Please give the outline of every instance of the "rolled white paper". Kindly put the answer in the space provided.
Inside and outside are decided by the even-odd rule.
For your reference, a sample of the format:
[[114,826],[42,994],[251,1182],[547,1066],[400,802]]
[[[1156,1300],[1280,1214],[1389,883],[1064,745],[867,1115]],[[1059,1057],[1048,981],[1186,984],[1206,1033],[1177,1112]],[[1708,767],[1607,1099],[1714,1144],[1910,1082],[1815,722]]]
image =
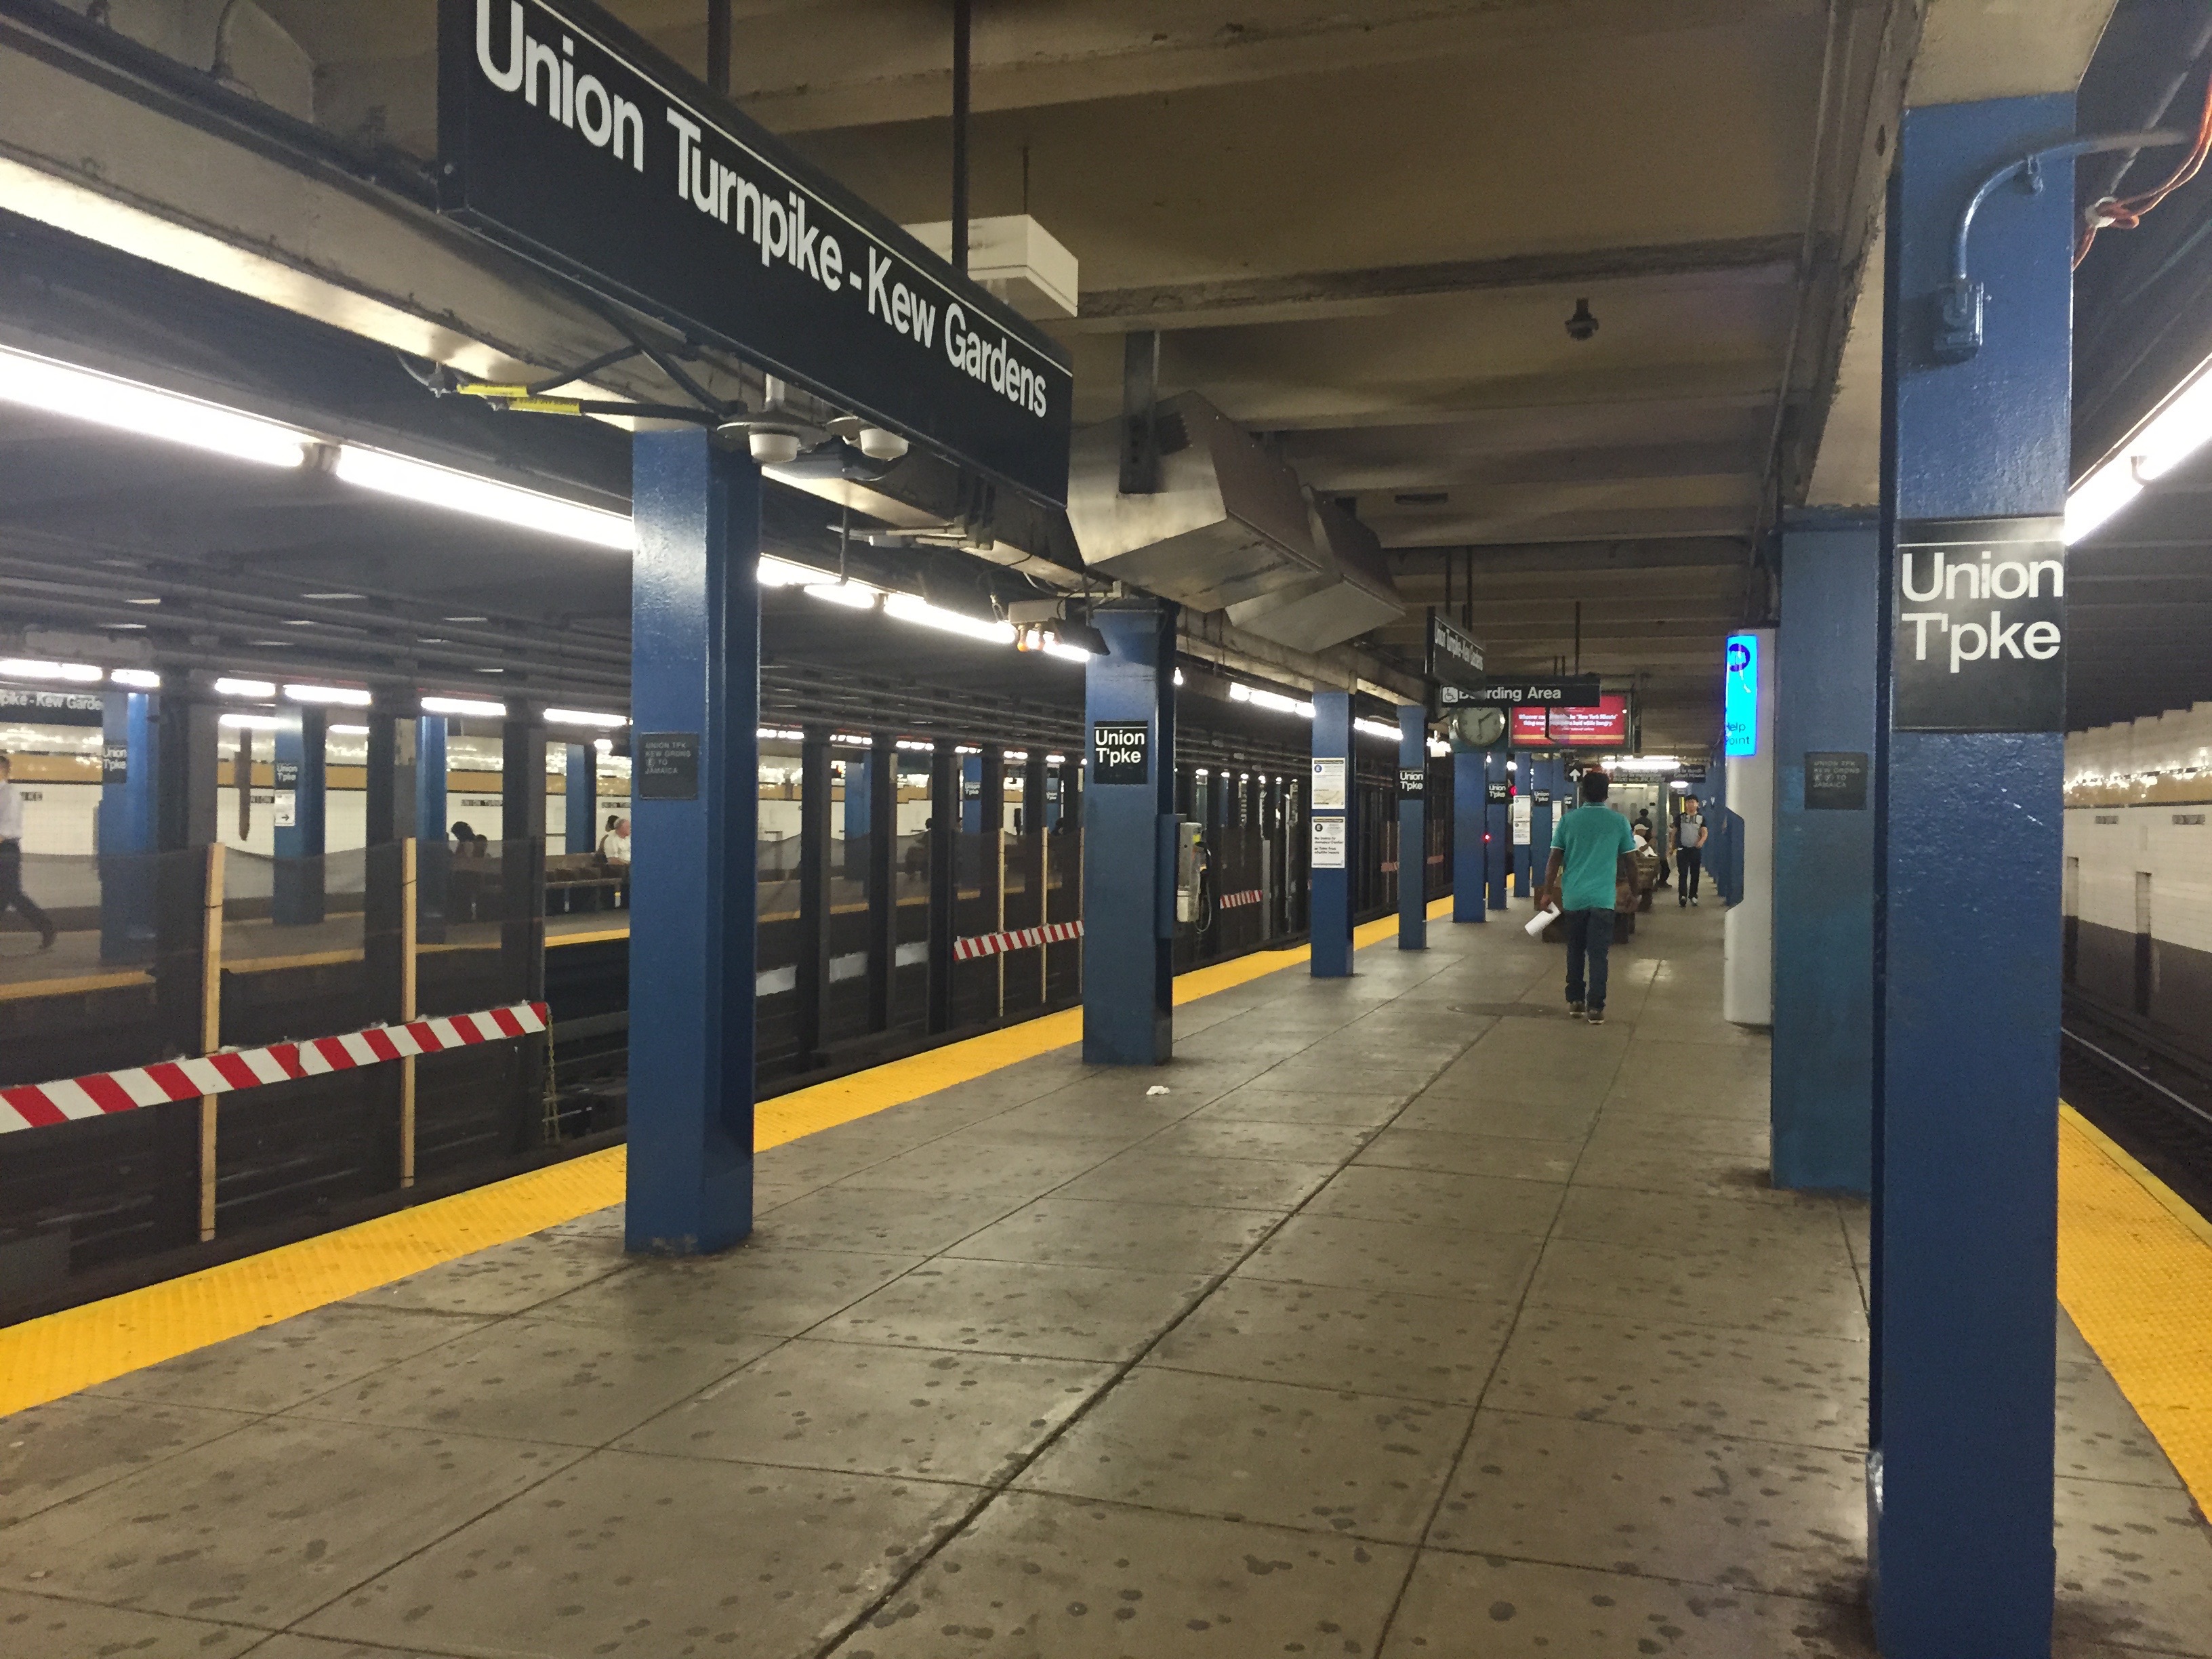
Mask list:
[[1532,938],[1540,936],[1549,925],[1559,918],[1560,912],[1557,906],[1547,907],[1535,915],[1524,927],[1524,931]]

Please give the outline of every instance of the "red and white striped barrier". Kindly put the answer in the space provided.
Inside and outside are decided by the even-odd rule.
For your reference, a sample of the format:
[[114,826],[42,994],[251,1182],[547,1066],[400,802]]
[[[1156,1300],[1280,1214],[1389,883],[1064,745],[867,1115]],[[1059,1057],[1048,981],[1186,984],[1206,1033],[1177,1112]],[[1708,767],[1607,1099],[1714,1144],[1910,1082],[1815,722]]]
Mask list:
[[953,951],[955,960],[973,960],[1009,951],[1072,940],[1082,936],[1083,924],[1080,921],[955,939]]
[[130,1110],[155,1104],[216,1095],[542,1032],[549,1026],[546,1004],[525,1002],[488,1011],[369,1029],[348,1035],[232,1051],[33,1085],[0,1089],[0,1133]]
[[1245,907],[1261,902],[1265,896],[1263,890],[1249,890],[1224,896],[1218,900],[1217,908],[1224,909]]

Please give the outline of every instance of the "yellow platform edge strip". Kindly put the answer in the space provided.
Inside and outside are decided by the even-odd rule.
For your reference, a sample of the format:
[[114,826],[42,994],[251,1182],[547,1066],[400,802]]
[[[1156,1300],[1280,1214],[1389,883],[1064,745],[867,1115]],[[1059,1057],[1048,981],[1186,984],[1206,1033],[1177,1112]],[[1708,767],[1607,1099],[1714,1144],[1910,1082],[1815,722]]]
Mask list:
[[[0,1330],[0,1416],[24,1409],[610,1206],[623,1199],[627,1149],[617,1147],[580,1157],[310,1238]],[[756,1149],[763,1151],[901,1104],[1079,1041],[1080,1011],[1069,1009],[762,1102],[756,1110]],[[1309,960],[1308,948],[1256,952],[1176,977],[1173,999],[1178,1006]],[[1361,949],[1395,937],[1395,915],[1358,927],[1354,945]],[[1431,918],[1449,915],[1449,898],[1431,903]]]
[[2200,1509],[2212,1514],[2212,1226],[2123,1149],[2062,1102],[2059,1127],[2059,1286],[2060,1302],[2180,1475]]

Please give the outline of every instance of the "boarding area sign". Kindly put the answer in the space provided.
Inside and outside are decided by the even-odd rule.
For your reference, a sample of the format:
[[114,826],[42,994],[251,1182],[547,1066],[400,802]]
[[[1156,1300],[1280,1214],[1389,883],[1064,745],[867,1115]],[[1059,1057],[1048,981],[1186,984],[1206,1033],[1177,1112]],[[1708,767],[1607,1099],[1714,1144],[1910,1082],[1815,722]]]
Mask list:
[[2065,552],[2062,520],[2052,516],[1905,522],[1898,526],[1892,647],[1892,726],[1898,731],[2021,732],[2059,732],[2065,728]]
[[441,0],[439,59],[440,209],[509,249],[702,340],[721,346],[849,411],[902,433],[1042,501],[1066,504],[1073,382],[1066,356],[1042,332],[809,163],[588,0]]

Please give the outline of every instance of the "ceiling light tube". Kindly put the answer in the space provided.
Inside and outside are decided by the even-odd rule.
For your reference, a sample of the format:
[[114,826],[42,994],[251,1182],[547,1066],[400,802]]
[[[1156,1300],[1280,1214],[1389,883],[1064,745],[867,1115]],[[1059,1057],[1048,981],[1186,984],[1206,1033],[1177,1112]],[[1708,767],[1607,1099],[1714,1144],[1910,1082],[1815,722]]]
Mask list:
[[503,718],[508,711],[503,703],[488,701],[441,696],[425,696],[421,699],[420,706],[423,713],[431,714]]
[[757,562],[757,579],[762,586],[775,587],[811,585],[823,582],[828,579],[825,572],[773,556],[763,555]]
[[873,609],[880,592],[865,584],[848,580],[838,582],[818,581],[805,587],[803,592],[815,599],[854,610]]
[[108,677],[111,683],[125,687],[138,690],[157,690],[161,683],[160,675],[152,670],[127,669],[113,670]]
[[371,729],[367,726],[333,723],[327,727],[327,734],[334,736],[366,736]]
[[0,346],[0,401],[261,465],[296,468],[304,463],[311,438],[293,428],[212,403]]
[[367,690],[307,684],[286,684],[283,689],[287,700],[307,704],[332,704],[359,708],[368,707],[373,700],[372,694]]
[[1402,736],[1397,727],[1360,716],[1352,722],[1354,730],[1368,735],[1395,741]]
[[96,684],[105,677],[105,672],[97,666],[33,659],[0,659],[0,677],[24,679],[62,680],[75,683]]
[[339,448],[333,472],[343,482],[421,504],[437,507],[623,552],[635,550],[635,526],[630,517],[490,478],[361,446],[346,443]]
[[544,719],[549,724],[576,725],[611,729],[625,726],[630,723],[626,716],[588,711],[549,708],[544,711]]
[[278,722],[275,716],[240,713],[227,713],[219,716],[219,725],[226,728],[260,731],[277,729]]
[[1041,647],[1045,654],[1058,659],[1087,665],[1096,654],[1081,647],[1063,643],[1057,641],[1049,641]]
[[214,682],[213,689],[218,695],[259,700],[268,700],[275,697],[277,687],[272,683],[253,679],[226,677],[218,678]]
[[987,643],[1010,645],[1015,642],[1016,630],[1011,623],[981,619],[933,605],[918,596],[907,593],[887,594],[883,605],[886,614],[907,622],[937,629]]

